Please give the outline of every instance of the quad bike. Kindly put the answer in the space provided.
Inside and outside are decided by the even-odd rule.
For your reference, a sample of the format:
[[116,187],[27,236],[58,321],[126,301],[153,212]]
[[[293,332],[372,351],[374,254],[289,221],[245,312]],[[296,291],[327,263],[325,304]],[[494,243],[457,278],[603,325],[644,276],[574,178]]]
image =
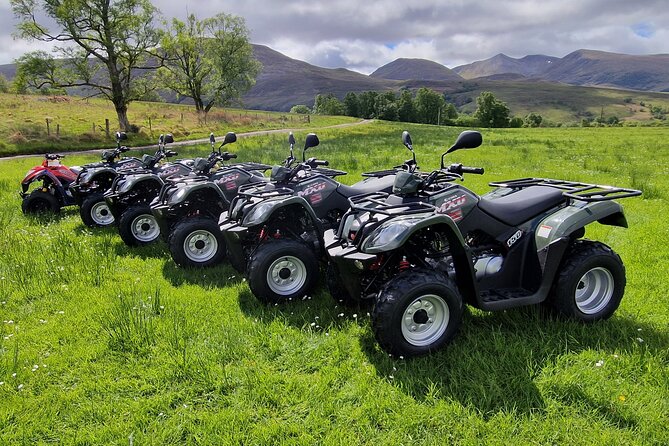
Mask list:
[[349,207],[348,197],[356,195],[380,191],[390,191],[396,171],[392,170],[370,173],[367,178],[351,186],[344,185],[332,179],[346,172],[323,168],[328,162],[312,158],[305,160],[305,152],[319,143],[316,135],[310,133],[307,137],[302,157],[303,162],[292,167],[274,166],[270,184],[250,185],[240,187],[236,198],[232,201],[229,211],[221,214],[220,226],[228,251],[229,260],[235,268],[246,273],[251,291],[263,303],[276,303],[303,296],[315,287],[319,275],[319,259],[323,257],[323,232],[338,225],[341,218]]
[[498,311],[525,305],[545,303],[561,314],[586,322],[609,318],[619,306],[625,288],[625,269],[619,256],[603,243],[583,239],[586,225],[596,221],[605,225],[628,227],[622,206],[612,200],[641,195],[637,190],[545,178],[530,178],[490,183],[495,189],[481,197],[455,182],[465,173],[483,174],[483,169],[454,164],[445,168],[444,155],[459,149],[476,147],[482,142],[479,132],[463,132],[453,147],[442,155],[440,169],[429,174],[398,175],[393,195],[371,194],[351,198],[351,211],[344,216],[338,230],[325,233],[326,247],[331,264],[328,273],[328,287],[333,297],[350,301],[373,301],[372,326],[376,339],[384,350],[395,355],[413,356],[435,351],[450,341],[459,329],[464,302],[486,311]]
[[116,222],[122,240],[129,246],[133,246],[147,244],[157,239],[160,233],[160,229],[151,212],[150,203],[159,193],[166,178],[181,175],[186,175],[193,171],[194,160],[179,160],[175,162],[160,163],[164,160],[177,155],[174,151],[165,149],[167,144],[173,142],[172,134],[160,135],[156,156],[144,155],[142,159],[143,167],[135,170],[125,170],[119,173],[113,181],[111,186],[104,194],[104,199]]
[[[46,154],[42,164],[34,167],[27,173],[21,182],[22,212],[27,215],[48,212],[58,213],[62,207],[76,204],[74,198],[69,190],[69,186],[75,181],[81,168],[76,167],[67,167],[59,162],[65,155],[53,154]],[[32,185],[36,186],[28,193]]]
[[[152,211],[161,229],[161,233],[168,243],[171,256],[177,265],[187,267],[205,267],[220,263],[225,258],[226,245],[218,225],[220,214],[228,209],[240,186],[251,183],[265,183],[269,180],[261,172],[271,169],[270,165],[248,162],[221,166],[216,172],[209,173],[210,168],[219,160],[213,159],[198,176],[192,177],[169,178],[165,183],[158,197],[152,204]],[[288,167],[294,161],[293,152],[294,138],[291,132],[288,139],[291,146],[291,153],[285,162]],[[226,152],[220,156],[222,162],[237,156]],[[213,149],[213,133],[210,137]]]
[[82,166],[82,170],[69,188],[77,205],[80,206],[80,215],[83,223],[90,227],[108,226],[114,223],[114,218],[103,197],[104,192],[110,188],[115,177],[121,171],[145,167],[140,159],[132,157],[120,158],[122,154],[130,150],[125,146],[121,146],[121,141],[126,140],[128,136],[123,132],[116,132],[116,139],[117,145],[115,149],[102,151],[102,161]]

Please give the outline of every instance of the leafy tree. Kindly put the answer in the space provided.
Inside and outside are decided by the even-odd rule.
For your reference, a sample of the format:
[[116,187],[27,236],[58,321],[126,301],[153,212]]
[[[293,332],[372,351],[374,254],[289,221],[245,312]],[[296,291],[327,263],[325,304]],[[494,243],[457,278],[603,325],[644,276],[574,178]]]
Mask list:
[[344,105],[331,92],[325,95],[319,94],[316,96],[313,111],[315,114],[328,115],[345,115],[345,110]]
[[372,91],[368,91],[360,93],[359,98],[359,117],[367,119],[374,118],[375,116],[375,109],[376,99],[379,93]]
[[345,97],[343,102],[345,109],[345,115],[353,117],[360,117],[360,103],[357,94],[353,92],[348,92]]
[[510,111],[508,107],[504,102],[497,100],[491,92],[486,91],[481,93],[477,99],[477,105],[478,107],[474,115],[482,126],[491,127],[507,127],[509,124],[509,119]]
[[[145,77],[137,76],[137,70],[156,69],[150,64],[149,58],[158,41],[157,34],[152,25],[156,10],[149,0],[10,0],[14,14],[21,21],[18,25],[18,35],[25,38],[46,42],[55,42],[64,44],[56,49],[58,60],[47,56],[41,51],[27,54],[19,60],[19,67],[24,64],[22,71],[25,82],[28,78],[34,86],[52,88],[83,87],[91,91],[94,96],[102,95],[114,104],[121,130],[130,131],[130,123],[127,116],[128,105],[154,87],[154,83]],[[54,31],[50,30],[46,23],[55,24]]]
[[225,106],[237,99],[255,84],[255,79],[260,69],[260,65],[253,57],[247,29],[243,18],[225,14],[219,14],[212,18],[199,20],[191,13],[185,22],[173,18],[171,28],[162,33],[161,46],[164,52],[165,61],[164,66],[159,71],[161,83],[166,87],[181,96],[191,98],[198,113],[205,116],[214,105]]
[[415,102],[418,122],[428,124],[438,124],[441,119],[442,118],[445,106],[445,101],[442,95],[430,89],[424,87],[419,89],[416,95]]
[[0,74],[0,93],[5,93],[9,92],[10,88],[10,84],[6,77],[4,75]]
[[457,119],[458,117],[458,113],[456,108],[454,104],[450,103],[446,103],[446,104],[443,111],[443,115],[446,121],[450,121],[451,122]]
[[396,97],[394,92],[384,92],[386,93],[379,94],[376,98],[374,106],[374,116],[379,119],[393,121],[398,121],[398,110],[396,102]]
[[416,110],[412,94],[409,90],[403,90],[401,93],[397,103],[398,113],[398,119],[403,122],[414,122],[416,119]]
[[509,120],[509,125],[507,125],[511,128],[519,128],[523,127],[524,123],[524,121],[522,118],[515,116]]
[[290,113],[299,114],[310,114],[311,110],[308,106],[304,105],[295,105],[290,109]]
[[524,125],[527,127],[539,127],[541,124],[543,120],[542,116],[533,112],[530,112],[524,119]]

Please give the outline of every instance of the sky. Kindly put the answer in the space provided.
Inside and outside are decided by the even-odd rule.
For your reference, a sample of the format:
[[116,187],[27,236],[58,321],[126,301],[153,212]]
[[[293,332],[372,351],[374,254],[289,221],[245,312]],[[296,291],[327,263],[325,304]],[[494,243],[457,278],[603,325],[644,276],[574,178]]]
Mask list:
[[[652,54],[669,53],[669,0],[422,0],[418,2],[409,0],[190,0],[152,0],[165,18],[185,18],[190,12],[202,19],[223,12],[244,17],[253,43],[266,45],[290,57],[328,68],[346,68],[368,74],[377,68],[398,58],[421,58],[433,60],[451,68],[502,53],[512,57],[539,54],[561,57],[580,48],[631,54]],[[13,39],[15,23],[9,0],[0,0],[0,64],[9,63],[27,51],[44,48],[44,44]]]

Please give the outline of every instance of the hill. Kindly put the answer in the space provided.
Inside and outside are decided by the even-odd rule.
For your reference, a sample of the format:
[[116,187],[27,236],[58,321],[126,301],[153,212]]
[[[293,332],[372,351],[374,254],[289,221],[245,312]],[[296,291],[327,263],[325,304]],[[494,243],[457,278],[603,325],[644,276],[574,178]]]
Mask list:
[[516,59],[501,53],[492,58],[457,67],[452,70],[464,78],[468,79],[505,74],[515,74],[527,77],[535,77],[540,75],[552,66],[560,58],[542,55],[531,55]]
[[454,81],[463,80],[463,78],[452,70],[438,63],[424,59],[416,59],[400,58],[375,70],[370,76],[373,78],[393,80],[448,81]]

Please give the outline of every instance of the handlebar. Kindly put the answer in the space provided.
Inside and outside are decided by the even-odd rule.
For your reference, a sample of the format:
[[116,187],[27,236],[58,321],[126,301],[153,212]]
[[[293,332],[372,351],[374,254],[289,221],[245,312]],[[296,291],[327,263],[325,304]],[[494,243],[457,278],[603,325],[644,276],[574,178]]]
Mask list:
[[478,167],[472,167],[464,166],[461,164],[453,164],[446,169],[451,173],[455,173],[461,175],[466,173],[471,174],[475,174],[480,175],[484,174],[484,168]]
[[313,167],[322,166],[329,166],[329,162],[326,160],[320,160],[314,159],[308,161],[308,164]]
[[168,157],[177,156],[178,154],[179,153],[171,150],[167,150],[166,152],[165,150],[165,156]]
[[55,154],[45,154],[45,158],[48,160],[56,160],[61,159],[65,157],[65,155]]

